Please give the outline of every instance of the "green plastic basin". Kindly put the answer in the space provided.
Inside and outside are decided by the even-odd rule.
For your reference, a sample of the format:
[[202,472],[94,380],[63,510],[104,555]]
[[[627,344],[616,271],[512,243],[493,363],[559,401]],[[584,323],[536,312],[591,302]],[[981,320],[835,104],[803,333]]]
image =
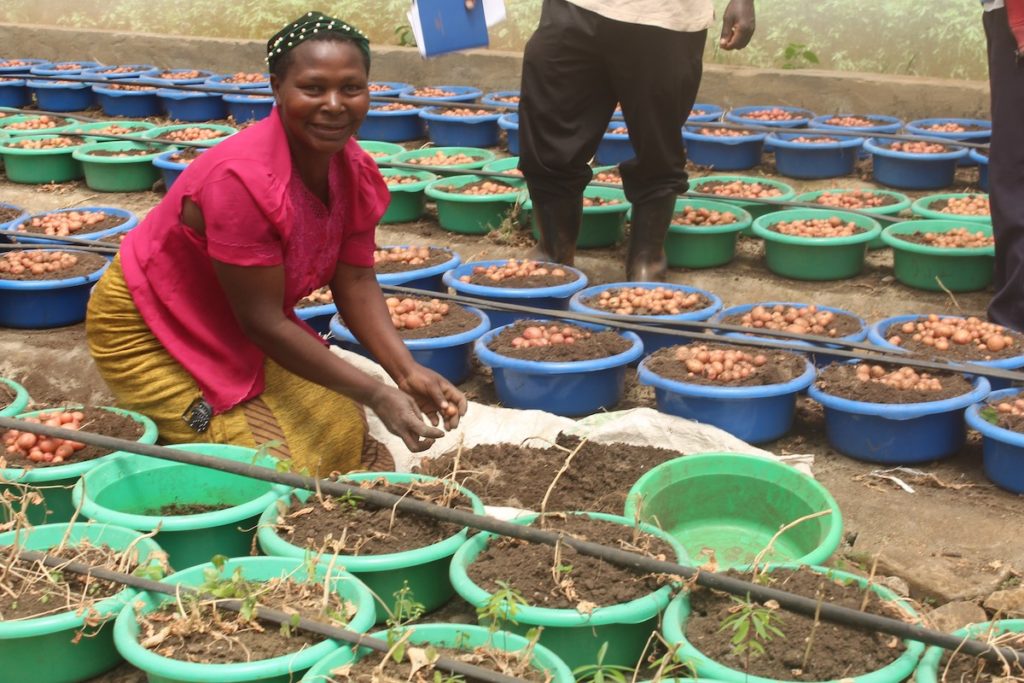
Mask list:
[[452,147],[430,147],[398,153],[388,160],[392,163],[410,163],[410,160],[433,156],[438,151],[450,156],[462,154],[472,157],[474,161],[462,164],[445,165],[444,169],[459,170],[469,170],[480,169],[486,164],[496,159],[494,152],[483,148],[450,146]]
[[[710,678],[729,683],[777,683],[776,680],[747,674],[743,671],[731,668],[710,658],[695,647],[685,638],[686,622],[690,613],[689,602],[684,594],[673,600],[664,614],[662,633],[670,646],[680,646],[675,657],[680,661],[695,667],[700,680]],[[850,672],[841,679],[845,683],[899,683],[911,675],[924,648],[922,643],[915,641],[904,641],[906,649],[899,658],[879,670],[867,672]],[[896,603],[905,614],[913,619],[917,614],[911,606],[886,587],[871,583],[870,589],[884,599]],[[834,569],[812,565],[807,568],[817,572],[830,575],[837,579],[854,581],[862,587],[868,584],[865,578]],[[768,568],[797,568],[797,564]],[[817,652],[818,656],[828,657],[828,652]]]
[[[765,260],[770,271],[781,276],[801,280],[836,280],[854,277],[862,270],[868,244],[880,234],[881,228],[878,222],[867,216],[841,211],[810,209],[794,209],[776,212],[755,219],[752,226],[754,233],[765,241]],[[769,230],[769,226],[779,222],[801,219],[829,218],[834,216],[853,222],[865,231],[848,237],[812,238],[787,235]]]
[[[84,474],[71,493],[74,505],[81,503],[82,515],[90,519],[147,532],[159,529],[156,537],[168,554],[170,565],[178,570],[209,561],[214,555],[243,556],[250,552],[256,523],[261,513],[289,488],[259,480],[206,468],[121,453]],[[270,456],[258,456],[254,449],[224,444],[182,444],[169,447],[249,464],[254,464],[272,469],[278,461]],[[228,504],[228,508],[198,514],[163,516],[151,513],[166,505],[175,504]]]
[[[104,192],[128,192],[150,190],[160,177],[160,170],[152,164],[155,158],[167,150],[160,147],[151,147],[140,143],[121,141],[88,144],[80,147],[72,155],[82,166],[87,186],[91,189]],[[125,150],[153,150],[148,154],[128,157],[100,156],[93,154],[98,151],[123,151]]]
[[[603,661],[604,665],[634,667],[642,657],[651,632],[657,628],[658,618],[671,597],[672,587],[667,585],[655,592],[632,601],[598,608],[588,615],[573,609],[559,609],[518,605],[515,616],[517,622],[503,624],[509,631],[522,634],[537,626],[544,626],[539,642],[549,648],[573,670],[583,666],[596,664],[600,649],[607,643],[607,649]],[[481,533],[468,540],[458,551],[452,561],[450,577],[457,593],[474,607],[482,607],[492,599],[492,594],[474,582],[467,573],[467,568],[485,549],[496,534]],[[675,539],[653,526],[641,523],[641,529],[662,539],[674,548],[680,563],[687,564],[689,560],[685,550]],[[596,513],[573,513],[634,527],[634,520],[625,517]],[[538,515],[528,515],[516,520],[516,523],[531,524]]]
[[426,202],[425,188],[439,177],[431,172],[384,168],[380,172],[385,178],[395,176],[416,177],[420,181],[412,183],[389,185],[390,202],[386,212],[380,220],[380,224],[388,224],[415,221],[422,217]]
[[66,124],[50,128],[40,129],[10,129],[11,124],[18,123],[39,118],[41,114],[24,114],[20,115],[10,116],[0,119],[0,132],[5,133],[12,138],[45,134],[70,132],[79,126],[79,122],[67,117],[59,117],[69,121]]
[[[196,144],[202,147],[211,147],[223,141],[238,131],[238,129],[228,125],[207,123],[185,123],[152,128],[142,133],[142,137],[151,138],[158,138],[174,131],[192,128],[208,129],[222,132],[227,134],[220,137],[207,140],[196,141]],[[175,143],[160,143],[173,145]]]
[[727,264],[734,258],[736,245],[739,234],[751,225],[752,219],[750,213],[735,204],[722,201],[683,197],[676,201],[675,212],[680,213],[687,207],[732,213],[738,217],[736,222],[724,225],[704,226],[670,225],[665,242],[665,251],[669,267],[699,269],[715,267]]
[[28,392],[22,385],[7,378],[0,377],[0,382],[13,390],[15,394],[12,402],[6,406],[0,409],[0,417],[14,416],[22,412],[29,402],[30,398]]
[[907,221],[889,226],[882,233],[882,240],[893,249],[894,273],[897,280],[910,287],[931,291],[940,291],[944,287],[950,291],[961,292],[981,290],[991,283],[994,271],[995,246],[968,248],[945,248],[909,242],[897,236],[918,232],[946,232],[954,228],[965,228],[974,233],[992,234],[992,224],[974,223],[958,219],[936,220],[925,219],[916,221]]
[[[455,594],[447,576],[452,557],[468,536],[468,530],[464,528],[453,536],[434,544],[422,548],[396,553],[360,556],[323,554],[317,559],[324,564],[332,562],[343,567],[363,581],[375,596],[377,607],[376,621],[384,622],[393,603],[393,596],[407,582],[415,600],[423,604],[426,612],[440,607]],[[277,534],[273,527],[279,514],[278,501],[288,505],[289,496],[283,496],[266,507],[259,521],[257,536],[260,548],[269,555],[297,558],[309,557],[311,550],[291,543]],[[386,472],[350,474],[343,479],[358,482],[382,478],[392,483],[403,484],[418,481],[433,481],[434,477],[405,473]],[[485,509],[478,496],[459,486],[459,491],[471,499],[474,513],[483,514]],[[295,491],[294,496],[304,502],[313,494],[308,491]]]
[[5,171],[9,180],[16,183],[29,184],[60,183],[82,178],[83,170],[79,162],[73,158],[73,152],[82,145],[75,145],[54,149],[26,149],[10,147],[9,145],[28,140],[52,139],[59,136],[48,134],[44,135],[30,135],[12,137],[0,143],[0,155],[4,160]]
[[[72,502],[72,489],[81,476],[115,456],[112,452],[100,458],[54,466],[28,469],[14,468],[0,469],[0,479],[36,488],[43,497],[43,505],[31,505],[27,512],[28,519],[33,525],[69,522],[77,506]],[[104,407],[105,410],[128,416],[143,426],[143,434],[137,439],[138,443],[154,444],[158,436],[157,426],[151,419],[139,413],[112,407]],[[41,413],[61,412],[65,410],[77,411],[81,406],[59,409],[49,409],[18,414],[18,418],[36,417]],[[0,496],[6,489],[18,496],[18,487],[10,484],[0,484]],[[0,522],[7,521],[6,514],[0,510]]]
[[427,197],[435,201],[437,207],[439,224],[444,229],[461,234],[486,234],[500,227],[507,218],[516,203],[524,200],[526,193],[525,189],[516,189],[497,195],[467,195],[447,191],[443,188],[452,187],[456,188],[483,180],[481,176],[469,175],[461,175],[438,179],[427,185],[425,192]]
[[[953,633],[954,636],[965,638],[977,638],[983,641],[988,640],[990,636],[994,637],[1006,633],[1024,633],[1024,619],[1004,619],[995,621],[970,625]],[[945,650],[934,646],[926,649],[915,672],[916,683],[938,683],[942,679],[940,667],[941,660]]]
[[[895,200],[892,204],[876,207],[871,207],[860,209],[862,211],[883,216],[895,216],[911,207],[911,200],[907,195],[895,191],[870,188],[859,191],[869,191],[877,195],[883,195],[891,197]],[[825,194],[840,194],[858,191],[855,187],[846,189],[830,189],[803,193],[794,198],[794,201],[815,203],[819,197]],[[879,235],[868,244],[868,249],[873,250],[887,247]]]
[[972,193],[943,193],[930,195],[920,198],[913,202],[912,210],[915,215],[929,219],[966,221],[973,223],[991,224],[991,215],[972,215],[944,213],[938,210],[928,208],[934,203],[942,200],[961,199],[979,195],[986,195],[982,191]]
[[139,135],[156,127],[154,123],[142,120],[108,120],[69,126],[69,132],[82,133],[87,143],[112,142],[113,140],[107,137],[91,136],[88,134],[93,131],[100,130],[116,125],[126,128],[132,129],[130,135]]
[[[226,664],[207,664],[181,661],[162,656],[144,648],[138,642],[139,629],[134,605],[128,605],[119,613],[114,626],[114,639],[118,650],[128,662],[147,673],[150,683],[293,683],[313,664],[339,647],[338,641],[327,640],[294,653],[273,658]],[[271,557],[242,557],[226,560],[221,576],[230,576],[237,567],[241,569],[243,578],[255,581],[287,576],[298,582],[309,580],[309,564],[302,559]],[[339,569],[332,569],[330,575],[333,591],[354,604],[357,609],[346,628],[357,633],[366,633],[374,622],[373,598],[364,585],[350,574]],[[204,571],[215,567],[211,562],[175,573],[163,580],[168,583],[197,587],[204,582]],[[145,593],[134,604],[142,603],[141,613],[148,613],[175,597]],[[327,565],[314,565],[314,581],[322,584],[328,577]]]
[[394,155],[407,151],[402,145],[389,142],[358,140],[359,146],[378,163],[390,161]]
[[[518,165],[520,157],[516,156],[510,156],[490,162],[483,166],[481,170],[492,172],[506,173],[522,179],[521,173],[513,173],[518,169]],[[506,178],[505,181],[512,180],[512,178]]]
[[628,493],[624,516],[639,519],[664,530],[685,548],[690,557],[700,558],[705,548],[713,550],[719,566],[724,569],[749,565],[783,526],[813,513],[830,510],[830,514],[801,522],[778,537],[763,561],[794,561],[810,564],[823,563],[838,548],[842,533],[842,517],[837,502],[820,483],[790,466],[765,457],[730,453],[704,453],[673,459],[651,469],[636,482]]
[[[30,681],[34,683],[74,683],[94,677],[116,666],[122,660],[114,645],[112,624],[105,623],[98,629],[91,627],[87,629],[89,635],[73,643],[77,631],[84,626],[85,614],[66,611],[36,618],[13,621],[0,621],[0,660],[3,664],[3,681]],[[141,564],[161,564],[163,552],[153,539],[141,538],[138,532],[114,526],[79,523],[71,526],[68,545],[75,546],[86,538],[95,545],[104,544],[118,551],[125,551],[134,544],[135,558]],[[68,524],[51,524],[35,527],[27,531],[0,533],[0,546],[19,544],[26,549],[44,551],[59,545],[68,529]],[[126,589],[94,605],[96,615],[105,621],[113,619],[138,593],[133,589]]]
[[[577,248],[600,248],[612,246],[622,240],[627,216],[631,206],[622,190],[611,188],[587,186],[584,191],[584,197],[617,200],[619,204],[583,206],[580,232],[577,241]],[[540,241],[540,233],[537,224],[532,224],[532,235],[536,240]],[[532,199],[527,199],[523,205],[523,211],[532,213]]]
[[[488,629],[477,625],[437,623],[410,626],[402,631],[412,631],[407,641],[414,646],[434,646],[440,648],[465,650],[469,651],[485,646],[508,652],[517,652],[526,648],[530,644],[527,639],[519,635],[502,631],[492,632]],[[357,654],[350,648],[340,648],[315,664],[302,679],[300,683],[327,683],[332,680],[330,673],[333,669],[352,663],[372,652],[369,648],[360,648]],[[534,645],[531,662],[535,668],[550,674],[552,683],[574,683],[574,678],[568,666],[549,649],[538,643]],[[372,634],[375,638],[386,639],[387,631],[380,631]]]

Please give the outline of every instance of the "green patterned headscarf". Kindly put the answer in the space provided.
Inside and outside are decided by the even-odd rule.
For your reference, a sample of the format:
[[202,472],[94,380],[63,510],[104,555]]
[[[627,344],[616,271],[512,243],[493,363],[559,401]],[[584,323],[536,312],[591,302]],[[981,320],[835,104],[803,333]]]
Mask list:
[[360,30],[341,20],[323,14],[319,12],[310,11],[277,32],[267,43],[267,61],[270,71],[273,72],[275,65],[280,58],[305,41],[319,35],[329,33],[350,39],[364,55],[368,67],[370,62],[369,39]]

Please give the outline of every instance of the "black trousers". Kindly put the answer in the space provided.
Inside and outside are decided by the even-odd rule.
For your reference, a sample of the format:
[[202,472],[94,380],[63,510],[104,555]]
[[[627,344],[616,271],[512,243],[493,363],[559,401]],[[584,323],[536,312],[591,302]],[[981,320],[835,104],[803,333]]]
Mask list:
[[694,103],[702,74],[702,54],[707,32],[682,32],[611,20],[562,0],[544,0],[539,27],[525,46],[519,114],[521,158],[519,164],[535,203],[580,196],[592,176],[588,163],[594,155],[616,106],[620,102],[636,157],[620,165],[625,193],[631,202],[636,203],[688,190],[681,129]]
[[991,97],[992,132],[989,165],[989,186],[992,220],[995,239],[995,294],[989,306],[988,315],[992,321],[1024,332],[1024,59],[1019,66],[1015,55],[1016,42],[1009,28],[1005,8],[984,13],[984,26],[987,40]]

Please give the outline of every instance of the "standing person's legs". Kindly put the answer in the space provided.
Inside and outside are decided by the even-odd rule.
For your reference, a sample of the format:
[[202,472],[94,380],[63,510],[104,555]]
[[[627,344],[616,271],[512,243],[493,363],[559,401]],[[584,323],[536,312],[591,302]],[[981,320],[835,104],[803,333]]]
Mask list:
[[684,149],[681,130],[695,101],[702,74],[702,55],[707,32],[678,32],[654,27],[610,21],[601,27],[608,33],[601,36],[604,43],[613,46],[605,53],[614,89],[618,95],[636,156],[620,165],[626,195],[633,205],[629,246],[626,265],[627,279],[631,281],[659,281],[664,279],[666,271],[664,241],[672,216],[677,195],[688,190]]
[[988,313],[990,320],[1024,332],[1024,65],[1018,66],[1015,54],[1016,42],[1009,28],[1005,8],[985,13],[984,20],[988,49],[991,97],[992,133],[989,164],[989,187],[995,244],[995,294],[989,306]]
[[605,20],[564,0],[544,0],[539,27],[525,46],[519,114],[521,158],[519,164],[527,183],[533,203],[533,220],[537,222],[541,236],[540,250],[545,258],[569,265],[573,263],[582,214],[582,192],[593,175],[588,163],[599,145],[616,102],[602,56],[606,47],[598,41],[598,26]]

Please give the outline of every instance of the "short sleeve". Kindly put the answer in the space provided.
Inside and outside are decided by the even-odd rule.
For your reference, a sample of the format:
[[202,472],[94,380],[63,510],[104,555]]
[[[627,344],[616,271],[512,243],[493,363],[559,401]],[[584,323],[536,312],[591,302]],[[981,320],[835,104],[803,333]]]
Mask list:
[[213,171],[193,194],[192,198],[202,211],[205,227],[208,255],[215,260],[238,266],[274,266],[284,263],[284,250],[281,225],[284,191],[273,179],[266,169],[240,169],[225,165]]
[[376,247],[376,226],[390,204],[390,192],[375,162],[361,148],[351,149],[351,142],[347,159],[351,172],[348,176],[358,179],[348,187],[348,200],[347,223],[344,227],[342,241],[339,251],[339,262],[358,267],[372,268],[374,264],[373,253]]

